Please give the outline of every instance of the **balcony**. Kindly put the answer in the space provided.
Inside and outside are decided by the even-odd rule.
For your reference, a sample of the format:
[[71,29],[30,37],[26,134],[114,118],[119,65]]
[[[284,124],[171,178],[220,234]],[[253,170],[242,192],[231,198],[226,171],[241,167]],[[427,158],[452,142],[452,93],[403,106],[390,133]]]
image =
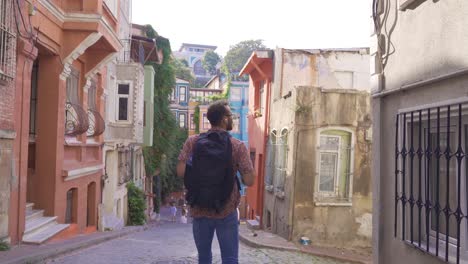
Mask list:
[[92,109],[88,109],[88,113],[89,125],[87,132],[87,136],[90,137],[98,136],[102,134],[104,132],[105,128],[105,124],[104,120],[98,111]]
[[88,113],[83,109],[80,105],[69,102],[67,102],[65,106],[65,135],[70,136],[76,136],[84,133],[88,131],[89,127]]

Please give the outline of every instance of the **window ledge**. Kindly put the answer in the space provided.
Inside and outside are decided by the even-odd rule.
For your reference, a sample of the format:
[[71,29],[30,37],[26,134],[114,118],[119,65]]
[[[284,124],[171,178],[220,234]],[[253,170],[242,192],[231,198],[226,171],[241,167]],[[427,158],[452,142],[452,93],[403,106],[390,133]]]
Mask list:
[[319,206],[336,207],[350,207],[352,206],[352,202],[348,202],[334,201],[336,202],[330,201],[316,201],[315,204],[315,206]]

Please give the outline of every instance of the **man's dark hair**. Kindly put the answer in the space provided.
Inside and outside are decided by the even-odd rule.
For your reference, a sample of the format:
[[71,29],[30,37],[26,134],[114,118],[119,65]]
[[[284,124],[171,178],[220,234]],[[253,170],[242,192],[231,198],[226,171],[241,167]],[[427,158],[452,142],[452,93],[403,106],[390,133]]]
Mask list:
[[210,104],[207,111],[207,117],[209,121],[212,126],[216,126],[220,125],[223,118],[227,113],[228,115],[228,111],[226,107],[229,106],[228,102],[225,100],[217,100]]

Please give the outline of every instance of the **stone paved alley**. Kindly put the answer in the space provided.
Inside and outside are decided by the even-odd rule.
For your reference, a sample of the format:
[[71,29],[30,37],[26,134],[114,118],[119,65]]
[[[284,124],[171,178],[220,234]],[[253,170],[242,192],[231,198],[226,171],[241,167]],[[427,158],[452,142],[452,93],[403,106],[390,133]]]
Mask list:
[[[49,260],[45,263],[52,264],[73,264],[83,263],[90,264],[109,263],[118,264],[128,263],[137,264],[141,263],[158,264],[168,264],[197,263],[197,254],[191,232],[191,224],[170,223],[163,218],[159,225],[153,225],[145,231],[134,233],[125,237],[113,240],[79,251],[54,259]],[[291,263],[337,264],[346,262],[339,262],[334,260],[316,257],[307,254],[270,249],[252,248],[241,243],[240,248],[240,263],[274,263],[276,264]],[[221,263],[219,248],[216,239],[213,243],[213,263]]]

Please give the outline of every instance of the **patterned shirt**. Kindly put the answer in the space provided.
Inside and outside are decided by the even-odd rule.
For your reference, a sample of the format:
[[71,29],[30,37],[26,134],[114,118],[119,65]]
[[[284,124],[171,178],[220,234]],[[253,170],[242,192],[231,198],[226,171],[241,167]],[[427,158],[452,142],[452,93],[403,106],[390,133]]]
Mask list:
[[[191,216],[195,218],[202,217],[221,219],[226,217],[235,210],[239,204],[240,200],[240,195],[238,186],[236,181],[234,181],[233,191],[232,192],[222,211],[218,213],[213,209],[201,208],[194,206],[190,211]],[[234,167],[234,171],[239,171],[243,175],[250,173],[253,173],[254,169],[246,146],[239,140],[231,137],[232,149],[232,158]],[[194,146],[199,136],[200,135],[193,135],[188,138],[185,143],[181,152],[178,157],[179,161],[186,162],[192,154]],[[233,177],[236,177],[234,173]]]

